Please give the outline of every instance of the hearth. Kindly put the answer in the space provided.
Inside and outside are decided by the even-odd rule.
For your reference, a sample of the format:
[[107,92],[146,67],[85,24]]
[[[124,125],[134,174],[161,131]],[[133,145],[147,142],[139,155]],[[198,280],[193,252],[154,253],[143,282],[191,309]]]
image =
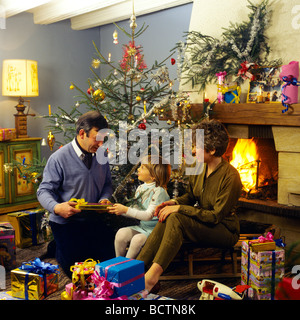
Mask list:
[[278,174],[278,154],[275,148],[274,140],[270,138],[264,138],[262,133],[259,138],[258,135],[253,133],[256,137],[253,136],[249,139],[231,138],[229,144],[225,157],[232,165],[236,167],[240,174],[243,185],[243,192],[242,196],[247,199],[277,200]]

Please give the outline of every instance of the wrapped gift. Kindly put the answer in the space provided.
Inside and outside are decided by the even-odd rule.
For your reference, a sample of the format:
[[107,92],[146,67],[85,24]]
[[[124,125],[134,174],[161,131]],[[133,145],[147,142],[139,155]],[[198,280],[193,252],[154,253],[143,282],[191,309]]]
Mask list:
[[76,262],[75,265],[71,266],[70,269],[72,272],[72,282],[74,285],[76,290],[77,289],[89,291],[93,291],[94,287],[94,284],[92,280],[91,276],[94,272],[96,263],[98,262],[92,259],[88,259],[83,262]]
[[0,222],[0,265],[4,266],[6,270],[10,270],[16,268],[16,257],[15,236],[15,231],[13,227],[10,223],[6,222],[2,222],[1,224]]
[[225,85],[222,90],[222,91],[224,95],[224,99],[225,103],[240,103],[241,87],[236,84],[238,83],[231,83],[226,85]]
[[[117,257],[100,263],[95,266],[95,273],[101,277],[106,281],[104,284],[108,285],[108,282],[113,291],[110,297],[113,298],[124,296],[130,296],[144,289],[145,288],[144,275],[144,262],[138,260],[130,259],[123,257]],[[109,290],[108,286],[105,290]]]
[[24,262],[21,267],[18,268],[11,271],[11,288],[12,296],[18,298],[29,300],[40,300],[44,299],[53,292],[57,291],[58,287],[58,274],[59,272],[58,265],[54,265],[49,263],[42,262],[38,257],[34,261]]
[[44,242],[41,225],[43,216],[45,211],[44,209],[36,209],[38,210],[23,211],[8,213],[7,216],[9,221],[15,229],[15,242],[17,247],[23,248],[43,243]]
[[284,268],[285,252],[283,248],[277,247],[273,250],[254,252],[251,243],[252,240],[242,242],[241,263],[241,283],[250,285],[252,290],[248,290],[248,297],[255,299],[267,299],[269,300],[274,298],[275,288],[284,275]]
[[271,251],[276,249],[276,244],[274,240],[272,239],[274,238],[272,233],[270,232],[269,232],[265,235],[267,236],[261,236],[257,239],[250,240],[249,243],[250,246],[252,251],[254,252],[267,251]]
[[14,139],[16,138],[16,129],[14,128],[0,128],[0,141],[2,141]]
[[70,283],[65,286],[65,292],[64,290],[61,294],[61,300],[94,300],[93,293],[94,292],[89,292],[85,290],[77,289],[74,283]]

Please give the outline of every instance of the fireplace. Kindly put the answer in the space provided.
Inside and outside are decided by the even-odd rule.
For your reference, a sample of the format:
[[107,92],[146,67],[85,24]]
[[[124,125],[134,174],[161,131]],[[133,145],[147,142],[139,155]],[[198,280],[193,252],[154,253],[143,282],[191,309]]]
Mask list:
[[[300,126],[300,104],[291,105],[287,113],[282,113],[283,106],[279,103],[269,104],[241,103],[239,104],[215,104],[211,112],[210,117],[221,121],[227,128],[231,138],[229,148],[225,156],[230,159],[233,147],[238,139],[254,139],[258,144],[261,157],[268,155],[266,159],[261,159],[259,170],[264,170],[263,166],[266,164],[272,167],[266,170],[271,170],[270,182],[277,195],[267,195],[266,199],[250,199],[254,192],[248,197],[244,197],[240,199],[240,206],[278,215],[294,217],[300,218],[300,165]],[[191,111],[192,117],[196,119],[200,117],[203,111],[203,104],[192,104]],[[260,180],[258,190],[263,188],[264,182]]]
[[277,200],[278,178],[278,153],[275,148],[274,139],[259,136],[248,138],[235,138],[230,134],[231,137],[227,151],[224,156],[226,160],[232,164],[239,171],[243,187],[243,191],[242,196],[247,199]]

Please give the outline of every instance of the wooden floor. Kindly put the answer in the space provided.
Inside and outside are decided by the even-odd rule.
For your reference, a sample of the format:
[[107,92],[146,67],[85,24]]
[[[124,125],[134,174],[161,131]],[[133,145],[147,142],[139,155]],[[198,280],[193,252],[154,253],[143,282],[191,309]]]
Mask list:
[[[160,281],[161,288],[158,294],[160,295],[178,300],[199,300],[201,294],[197,287],[197,284],[200,279],[194,279],[190,280]],[[231,273],[232,268],[230,262],[222,266],[219,262],[218,252],[208,251],[213,249],[206,249],[199,253],[200,256],[208,256],[217,258],[217,262],[210,263],[196,262],[194,264],[194,269],[195,273],[207,274],[206,279],[210,279],[210,274],[220,272],[220,266],[223,272],[227,270]],[[21,265],[25,261],[29,261],[46,253],[47,244],[43,244],[38,246],[34,246],[24,249],[17,248],[17,266]],[[173,262],[163,275],[180,274],[188,274],[188,266],[187,261],[182,261],[180,258],[177,262]],[[60,270],[59,290],[46,298],[46,300],[60,300],[61,293],[64,289],[65,285],[72,281],[66,276],[62,270]],[[240,284],[240,278],[223,278],[214,280],[229,286],[233,287]],[[5,291],[10,291],[10,272],[6,272],[6,287]],[[53,258],[48,258],[43,261],[57,264],[56,260]]]

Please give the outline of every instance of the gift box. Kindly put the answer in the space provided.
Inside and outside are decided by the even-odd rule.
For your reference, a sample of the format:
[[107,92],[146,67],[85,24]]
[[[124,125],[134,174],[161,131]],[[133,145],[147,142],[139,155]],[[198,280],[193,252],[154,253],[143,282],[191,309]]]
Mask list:
[[24,262],[21,267],[18,268],[11,271],[11,292],[13,297],[19,298],[27,300],[40,300],[44,299],[53,292],[57,291],[59,278],[58,277],[59,270],[58,265],[54,265],[49,263],[42,262],[38,257],[34,261]]
[[10,270],[16,268],[16,257],[15,236],[15,231],[13,227],[10,223],[6,222],[2,222],[1,224],[0,222],[0,265],[4,266],[6,270]]
[[38,210],[23,211],[8,213],[7,216],[9,221],[15,230],[15,243],[17,247],[23,248],[43,243],[44,242],[41,225],[43,216],[46,210],[42,209],[36,209]]
[[248,297],[253,299],[264,300],[273,300],[276,286],[280,282],[284,275],[284,268],[285,252],[283,248],[277,247],[273,250],[254,252],[251,241],[242,241],[241,264],[241,285],[249,285],[252,287],[248,291]]
[[14,128],[0,128],[0,141],[4,141],[14,139],[16,138],[16,129]]
[[102,277],[108,282],[109,282],[113,289],[113,293],[110,298],[114,298],[124,296],[130,296],[144,289],[145,288],[144,275],[144,262],[138,260],[130,259],[123,257],[117,257],[100,263],[95,266],[95,273],[97,273]]
[[77,289],[89,291],[93,291],[93,290],[95,286],[92,280],[91,276],[94,272],[96,263],[98,262],[92,259],[88,259],[83,262],[76,262],[75,265],[71,266],[70,269],[72,272],[72,282],[74,285],[76,290]]

